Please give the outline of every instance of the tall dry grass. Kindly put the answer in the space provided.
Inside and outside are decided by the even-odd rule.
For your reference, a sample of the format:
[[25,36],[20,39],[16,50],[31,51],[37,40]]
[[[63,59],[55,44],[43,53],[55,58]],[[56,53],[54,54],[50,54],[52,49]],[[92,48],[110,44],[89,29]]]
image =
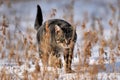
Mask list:
[[[38,53],[37,46],[34,41],[35,37],[31,35],[36,33],[33,29],[28,26],[27,31],[26,29],[26,34],[23,34],[22,31],[11,33],[9,29],[10,29],[9,21],[7,20],[7,16],[3,15],[2,21],[0,25],[0,44],[1,42],[0,49],[0,59],[6,61],[2,66],[2,62],[0,65],[0,80],[55,80],[59,79],[78,80],[82,80],[80,79],[87,80],[97,80],[99,76],[100,71],[106,72],[107,74],[107,80],[112,79],[117,79],[117,73],[120,73],[120,68],[117,68],[115,64],[117,60],[117,58],[120,58],[120,30],[119,25],[120,19],[117,14],[118,9],[120,10],[120,6],[118,3],[118,7],[116,7],[112,4],[108,4],[109,8],[111,11],[112,15],[110,19],[107,24],[109,24],[111,31],[110,35],[110,39],[106,40],[105,38],[104,31],[105,31],[104,26],[101,19],[93,19],[98,23],[94,25],[94,22],[92,25],[90,29],[91,30],[88,30],[87,25],[90,21],[87,17],[89,13],[89,12],[85,14],[85,18],[82,22],[81,24],[78,20],[78,22],[74,22],[74,12],[73,4],[74,6],[74,2],[73,0],[66,8],[71,12],[70,16],[65,16],[67,15],[66,13],[63,17],[76,26],[81,27],[81,31],[83,31],[83,37],[82,41],[77,41],[80,42],[84,42],[82,43],[76,43],[82,45],[82,47],[77,47],[77,52],[79,59],[79,60],[78,64],[74,65],[73,66],[76,72],[72,74],[72,76],[67,75],[62,72],[61,73],[58,69],[59,59],[52,55],[53,51],[50,45],[50,39],[49,41],[50,36],[49,27],[48,29],[48,24],[46,24],[46,30],[47,32],[41,44],[40,45],[43,52],[42,58],[43,66],[40,65],[40,58],[38,57]],[[92,49],[95,45],[99,45],[99,56],[95,63],[91,65],[89,63],[89,59],[92,55]],[[49,17],[53,17],[57,15],[54,14],[57,14],[57,10],[53,9]],[[108,69],[106,69],[106,65],[105,64],[106,60],[103,55],[106,55],[108,59],[109,65]],[[102,76],[101,74],[100,80],[104,80],[104,75]],[[109,48],[109,52],[106,52],[105,48]],[[113,77],[111,79],[111,73],[115,73]],[[30,70],[34,64],[34,69],[30,71]],[[49,70],[48,65],[52,66],[51,70],[50,68]],[[16,22],[16,26],[20,25],[18,24],[20,23]],[[95,25],[99,25],[97,29]],[[61,75],[64,75],[62,79]],[[17,27],[16,30],[18,29]],[[79,33],[78,36],[80,35]],[[70,78],[65,78],[68,77]]]

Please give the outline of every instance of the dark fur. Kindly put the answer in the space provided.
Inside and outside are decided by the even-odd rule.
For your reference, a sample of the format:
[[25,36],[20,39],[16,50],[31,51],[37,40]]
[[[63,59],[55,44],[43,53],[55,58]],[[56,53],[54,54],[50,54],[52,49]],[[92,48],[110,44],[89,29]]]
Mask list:
[[[55,34],[55,25],[58,25],[61,29],[65,35],[65,36],[67,39],[72,38],[71,41],[75,43],[77,38],[77,35],[75,29],[72,27],[74,26],[72,26],[67,22],[63,20],[59,19],[53,19],[46,21],[42,26],[43,20],[43,18],[41,9],[39,5],[37,5],[37,13],[35,22],[35,26],[34,26],[37,31],[37,40],[40,45],[46,32],[46,28],[45,27],[47,22],[48,26],[48,27],[50,31],[51,36],[50,39],[51,44],[50,45],[53,49],[55,52],[55,54],[58,54],[60,50],[59,45],[58,47],[55,39],[56,32]],[[66,61],[65,61],[68,65],[68,60],[70,52],[69,54],[69,51],[67,56],[64,55],[64,57]],[[42,52],[42,51],[39,46],[40,55]],[[72,53],[71,57],[73,54],[73,48],[72,51],[71,55]],[[71,61],[73,60],[70,60],[70,67],[71,65]],[[69,46],[70,41],[68,44]],[[70,68],[71,70],[71,67]]]

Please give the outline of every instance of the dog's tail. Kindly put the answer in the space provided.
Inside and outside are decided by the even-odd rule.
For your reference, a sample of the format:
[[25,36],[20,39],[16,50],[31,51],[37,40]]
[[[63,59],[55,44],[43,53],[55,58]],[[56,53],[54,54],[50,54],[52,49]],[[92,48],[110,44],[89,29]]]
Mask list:
[[41,7],[38,5],[37,6],[37,12],[35,22],[34,27],[37,31],[42,24],[43,20],[43,19]]

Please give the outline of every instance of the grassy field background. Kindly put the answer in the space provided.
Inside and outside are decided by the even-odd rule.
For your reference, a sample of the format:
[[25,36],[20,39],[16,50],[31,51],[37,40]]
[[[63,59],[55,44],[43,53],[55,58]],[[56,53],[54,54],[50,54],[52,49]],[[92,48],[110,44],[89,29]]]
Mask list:
[[[120,1],[118,0],[69,0],[71,1],[65,0],[35,0],[37,1],[28,0],[24,1],[22,0],[16,1],[18,0],[2,0],[4,1],[0,1],[0,80],[119,80],[120,78],[120,23]],[[67,74],[65,73],[63,68],[59,69],[55,67],[47,67],[42,64],[40,59],[38,56],[37,44],[36,39],[36,35],[37,31],[34,28],[34,23],[36,15],[37,5],[38,3],[41,7],[43,12],[44,21],[51,19],[58,18],[63,19],[67,21],[73,25],[75,28],[76,26],[76,31],[78,36],[74,51],[74,56],[72,64],[72,67],[75,71],[75,73],[71,73]],[[54,60],[50,60],[53,61],[54,64]],[[47,48],[42,47],[45,49]],[[63,59],[62,62],[64,62]]]

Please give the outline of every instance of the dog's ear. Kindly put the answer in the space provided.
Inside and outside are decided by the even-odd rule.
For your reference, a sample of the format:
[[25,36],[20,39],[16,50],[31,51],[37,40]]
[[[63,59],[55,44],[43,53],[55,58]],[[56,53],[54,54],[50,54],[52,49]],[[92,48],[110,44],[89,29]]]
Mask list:
[[34,26],[34,27],[37,31],[42,24],[43,20],[43,19],[41,7],[38,5],[37,6],[37,13]]

